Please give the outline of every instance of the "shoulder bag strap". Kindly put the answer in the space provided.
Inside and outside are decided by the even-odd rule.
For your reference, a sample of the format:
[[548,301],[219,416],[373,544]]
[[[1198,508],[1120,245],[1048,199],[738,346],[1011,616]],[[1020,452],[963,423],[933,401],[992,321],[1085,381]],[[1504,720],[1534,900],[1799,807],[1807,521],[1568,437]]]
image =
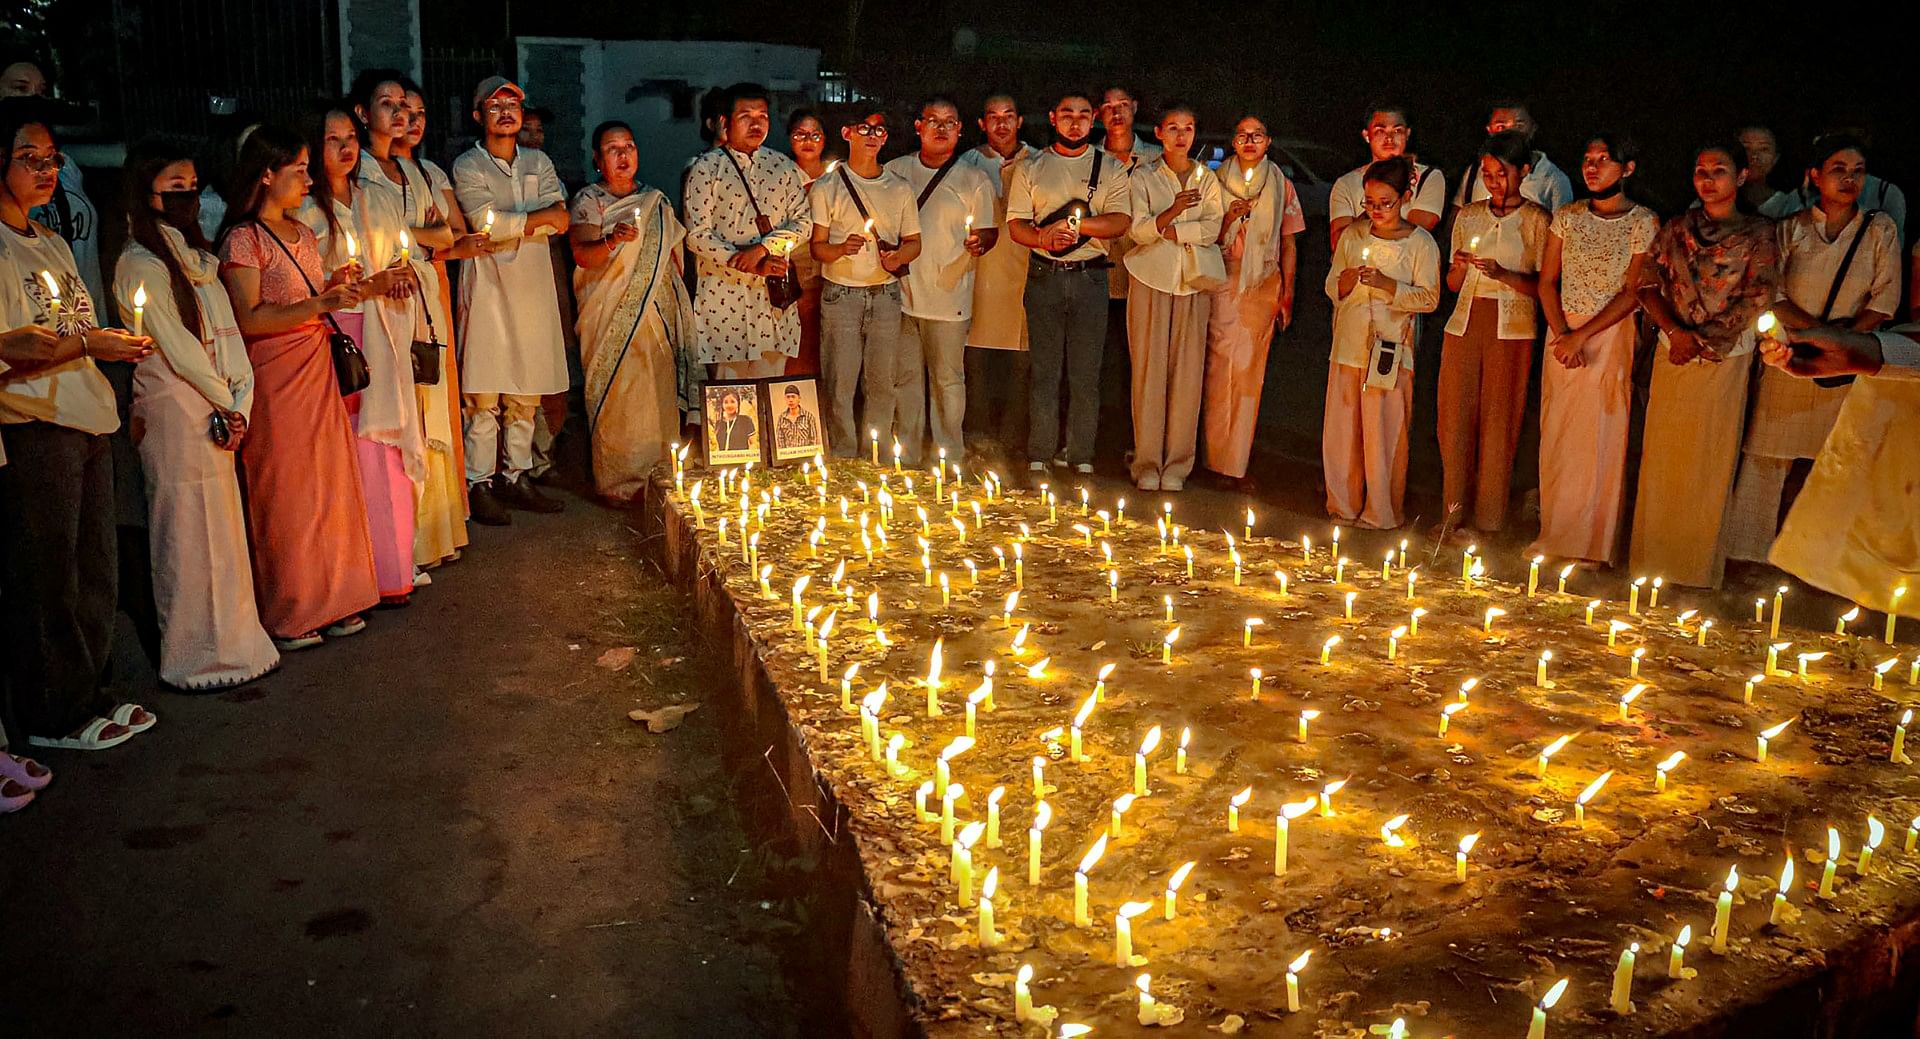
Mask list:
[[861,194],[851,181],[846,169],[844,162],[837,168],[837,174],[850,195],[853,202],[862,219],[868,221],[873,219],[865,205]]
[[957,148],[946,162],[938,168],[932,178],[922,190],[916,200],[916,209],[922,209],[938,186],[957,163],[961,153]]
[[1100,179],[1105,153],[1096,148],[1090,149],[1092,156],[1092,161],[1087,190],[1087,200],[1090,213],[1094,196]]
[[741,182],[748,196],[750,204],[754,211],[757,223],[766,223],[767,219],[761,211],[745,171],[726,149],[722,147],[721,152],[735,171]]
[[1820,323],[1828,322],[1839,292],[1868,227],[1880,211],[1876,209],[1863,212],[1860,226],[1854,235],[1840,265],[1835,274],[1819,318]]
[[[263,221],[254,218],[250,221],[279,247],[308,288],[312,298],[321,295],[287,246]],[[322,311],[320,316],[331,326],[336,334],[345,334],[330,312]]]

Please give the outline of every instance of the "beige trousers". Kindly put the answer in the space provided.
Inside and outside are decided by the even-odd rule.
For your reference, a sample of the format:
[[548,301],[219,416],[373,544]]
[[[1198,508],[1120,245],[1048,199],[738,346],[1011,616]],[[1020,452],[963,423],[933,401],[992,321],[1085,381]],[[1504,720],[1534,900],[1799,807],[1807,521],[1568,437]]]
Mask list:
[[1134,280],[1127,294],[1127,329],[1132,368],[1132,411],[1135,449],[1131,475],[1136,482],[1153,475],[1164,488],[1170,481],[1177,490],[1194,467],[1204,378],[1210,296],[1202,291],[1179,297],[1156,290]]
[[1408,429],[1413,397],[1413,371],[1401,368],[1394,390],[1366,389],[1367,369],[1330,362],[1323,425],[1323,458],[1329,515],[1343,522],[1370,529],[1394,529],[1407,522],[1403,510],[1409,442]]

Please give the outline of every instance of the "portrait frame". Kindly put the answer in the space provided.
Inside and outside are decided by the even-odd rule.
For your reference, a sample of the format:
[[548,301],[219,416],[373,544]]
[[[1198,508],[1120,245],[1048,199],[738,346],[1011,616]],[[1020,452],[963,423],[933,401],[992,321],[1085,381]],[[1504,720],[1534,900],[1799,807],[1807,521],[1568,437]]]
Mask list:
[[[789,465],[806,462],[827,453],[826,429],[820,403],[819,381],[815,376],[770,378],[764,381],[765,416],[761,428],[772,432],[768,440],[771,465]],[[788,413],[796,404],[799,412],[799,421],[787,419]],[[797,397],[795,405],[788,405],[789,395]],[[804,428],[796,430],[791,427],[796,424]]]
[[[701,386],[702,418],[702,440],[707,465],[711,467],[735,466],[750,463],[764,463],[767,455],[766,438],[761,434],[764,427],[764,386],[758,380],[715,380]],[[725,419],[724,400],[731,396],[736,402],[736,420]],[[744,430],[737,424],[742,418],[749,424]]]

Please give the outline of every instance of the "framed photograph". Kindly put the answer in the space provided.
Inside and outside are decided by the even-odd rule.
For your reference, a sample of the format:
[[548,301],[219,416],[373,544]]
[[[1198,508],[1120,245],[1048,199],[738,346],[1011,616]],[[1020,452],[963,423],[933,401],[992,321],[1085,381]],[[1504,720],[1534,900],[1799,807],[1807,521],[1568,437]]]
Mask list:
[[714,381],[703,385],[703,431],[706,459],[708,466],[729,466],[765,461],[765,440],[761,428],[763,385],[755,381]]
[[763,424],[772,430],[772,464],[805,462],[826,451],[827,447],[820,405],[818,382],[814,377],[770,379],[765,383],[767,415]]

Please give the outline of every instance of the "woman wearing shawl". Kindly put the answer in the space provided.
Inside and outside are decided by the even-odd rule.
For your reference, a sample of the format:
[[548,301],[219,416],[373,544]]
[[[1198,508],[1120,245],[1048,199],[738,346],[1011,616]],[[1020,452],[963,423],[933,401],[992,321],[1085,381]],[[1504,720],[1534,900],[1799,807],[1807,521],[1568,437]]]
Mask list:
[[254,376],[232,308],[197,220],[198,196],[194,162],[182,150],[150,143],[131,149],[124,170],[130,241],[115,266],[113,285],[120,312],[136,315],[159,349],[135,368],[130,430],[145,471],[155,598],[162,638],[159,674],[171,686],[194,690],[226,688],[250,681],[276,668],[280,658],[259,620],[249,562],[246,523],[234,464],[253,408]]
[[1268,352],[1277,325],[1282,331],[1291,323],[1297,256],[1294,236],[1304,230],[1304,215],[1293,185],[1280,168],[1265,158],[1271,138],[1263,121],[1249,115],[1238,122],[1233,137],[1234,159],[1220,169],[1218,177],[1227,205],[1219,240],[1226,263],[1226,283],[1211,293],[1203,402],[1204,464],[1208,469],[1234,480],[1245,480],[1265,375]]
[[1780,252],[1772,220],[1737,210],[1738,191],[1749,174],[1743,149],[1737,144],[1713,144],[1697,150],[1692,180],[1701,204],[1664,224],[1650,249],[1651,277],[1639,292],[1642,306],[1660,330],[1645,424],[1630,559],[1633,574],[1662,576],[1670,584],[1718,588],[1724,573],[1723,528],[1741,445],[1758,317],[1778,295]]
[[624,504],[641,491],[651,469],[666,457],[670,443],[680,435],[680,409],[696,410],[691,381],[676,374],[695,370],[683,357],[692,341],[693,315],[679,267],[679,247],[686,233],[660,191],[636,183],[637,147],[630,127],[618,121],[600,124],[593,133],[594,163],[604,179],[576,194],[571,209],[579,335],[596,486],[601,497]]

